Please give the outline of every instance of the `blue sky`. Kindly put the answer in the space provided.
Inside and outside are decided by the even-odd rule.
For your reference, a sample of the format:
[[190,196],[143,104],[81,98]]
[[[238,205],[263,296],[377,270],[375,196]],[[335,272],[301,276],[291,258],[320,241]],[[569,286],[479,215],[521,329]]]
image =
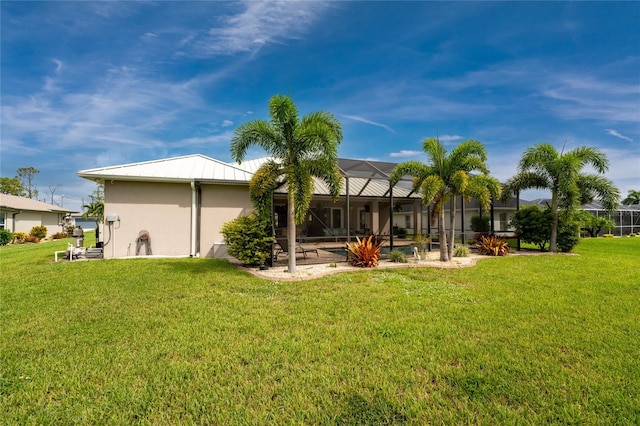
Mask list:
[[[290,94],[302,115],[319,109],[334,113],[342,123],[344,135],[339,156],[386,161],[425,160],[421,140],[438,134],[449,149],[465,139],[478,139],[488,148],[491,173],[503,181],[513,174],[523,149],[543,140],[562,150],[586,144],[603,149],[612,164],[608,175],[626,196],[628,189],[640,189],[640,2],[232,2],[1,2],[1,176],[12,177],[18,167],[33,166],[40,170],[35,181],[41,197],[49,199],[52,186],[56,203],[79,209],[81,200],[94,190],[94,184],[76,177],[77,170],[197,153],[230,162],[229,142],[237,125],[256,118],[267,118],[267,100],[276,93]],[[545,194],[529,193],[529,199]]]

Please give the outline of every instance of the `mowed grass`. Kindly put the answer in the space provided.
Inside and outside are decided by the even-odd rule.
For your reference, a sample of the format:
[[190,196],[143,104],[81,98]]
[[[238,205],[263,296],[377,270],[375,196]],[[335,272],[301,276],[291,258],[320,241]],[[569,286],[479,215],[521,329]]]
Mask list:
[[440,270],[429,269],[379,270],[333,275],[311,281],[281,282],[257,279],[218,259],[143,259],[52,263],[54,250],[63,250],[68,241],[0,248],[1,287],[0,424],[339,424],[640,424],[640,238],[582,240],[574,255],[513,256],[483,260],[472,268]]

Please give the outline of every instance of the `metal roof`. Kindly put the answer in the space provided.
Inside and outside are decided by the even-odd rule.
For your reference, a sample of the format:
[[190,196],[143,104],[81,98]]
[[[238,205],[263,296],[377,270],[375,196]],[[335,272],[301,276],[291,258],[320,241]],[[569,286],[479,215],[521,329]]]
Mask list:
[[77,172],[78,176],[92,180],[116,180],[163,181],[167,182],[174,181],[184,182],[197,181],[205,182],[210,181],[230,183],[247,183],[252,178],[252,173],[238,167],[198,154],[115,166],[83,170]]
[[42,202],[24,197],[21,197],[8,194],[0,194],[0,208],[7,210],[22,211],[32,211],[64,213],[69,213],[74,212],[73,210]]
[[[266,157],[235,163],[226,163],[201,155],[192,155],[135,163],[77,171],[78,176],[94,181],[117,180],[176,182],[185,182],[196,181],[213,183],[217,182],[247,184],[253,175],[265,162],[269,161],[272,157]],[[347,179],[349,180],[349,196],[372,197],[388,197],[390,188],[389,177],[396,163],[348,159],[338,159],[338,166],[343,176],[342,196],[346,196]],[[401,181],[393,187],[393,197],[406,198],[420,198],[419,194],[411,192],[411,181]],[[314,179],[314,195],[330,195],[328,187],[319,179]],[[286,182],[276,190],[276,193],[287,193]]]
[[[347,178],[349,182],[349,195],[364,197],[387,197],[389,193],[389,176],[396,165],[395,163],[339,158],[338,167],[343,177],[342,188],[339,196],[346,196]],[[392,188],[394,197],[405,198],[418,198],[421,196],[412,192],[410,182],[402,181]],[[233,164],[236,167],[255,173],[263,164],[272,159],[272,157],[264,157],[256,159]],[[314,177],[314,195],[329,196],[330,192],[328,186],[321,180]],[[279,194],[287,194],[286,181],[274,191]]]

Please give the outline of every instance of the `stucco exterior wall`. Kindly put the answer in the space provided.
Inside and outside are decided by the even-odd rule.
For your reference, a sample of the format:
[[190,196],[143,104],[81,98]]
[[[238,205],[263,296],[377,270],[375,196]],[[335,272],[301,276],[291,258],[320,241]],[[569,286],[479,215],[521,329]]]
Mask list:
[[[120,220],[112,223],[106,221],[103,234],[105,258],[132,256],[136,254],[136,240],[140,231],[145,229],[149,232],[152,251],[154,255],[173,256],[188,256],[190,252],[191,222],[191,189],[188,183],[174,183],[107,181],[105,185],[105,219],[111,215],[117,215]],[[145,254],[144,247],[141,254]]]
[[15,215],[15,221],[13,214],[16,212],[6,211],[6,219],[5,228],[13,232],[23,232],[29,234],[30,230],[35,226],[39,226],[43,225],[47,227],[47,235],[51,235],[58,232],[62,231],[61,223],[63,214],[59,213],[55,213],[31,211],[24,211]]
[[247,215],[253,212],[253,207],[249,197],[248,185],[209,185],[203,184],[201,187],[201,206],[200,255],[204,257],[226,257],[227,255],[223,237],[220,232],[222,225],[226,222],[241,216]]

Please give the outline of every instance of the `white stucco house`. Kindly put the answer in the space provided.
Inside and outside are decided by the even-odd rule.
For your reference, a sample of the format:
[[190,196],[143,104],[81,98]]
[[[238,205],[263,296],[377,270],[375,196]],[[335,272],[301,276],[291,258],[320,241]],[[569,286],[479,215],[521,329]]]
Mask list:
[[72,210],[31,199],[7,194],[0,194],[0,229],[6,229],[12,232],[23,232],[28,234],[33,227],[43,225],[47,227],[48,234],[52,234],[63,231],[64,218],[73,212]]

